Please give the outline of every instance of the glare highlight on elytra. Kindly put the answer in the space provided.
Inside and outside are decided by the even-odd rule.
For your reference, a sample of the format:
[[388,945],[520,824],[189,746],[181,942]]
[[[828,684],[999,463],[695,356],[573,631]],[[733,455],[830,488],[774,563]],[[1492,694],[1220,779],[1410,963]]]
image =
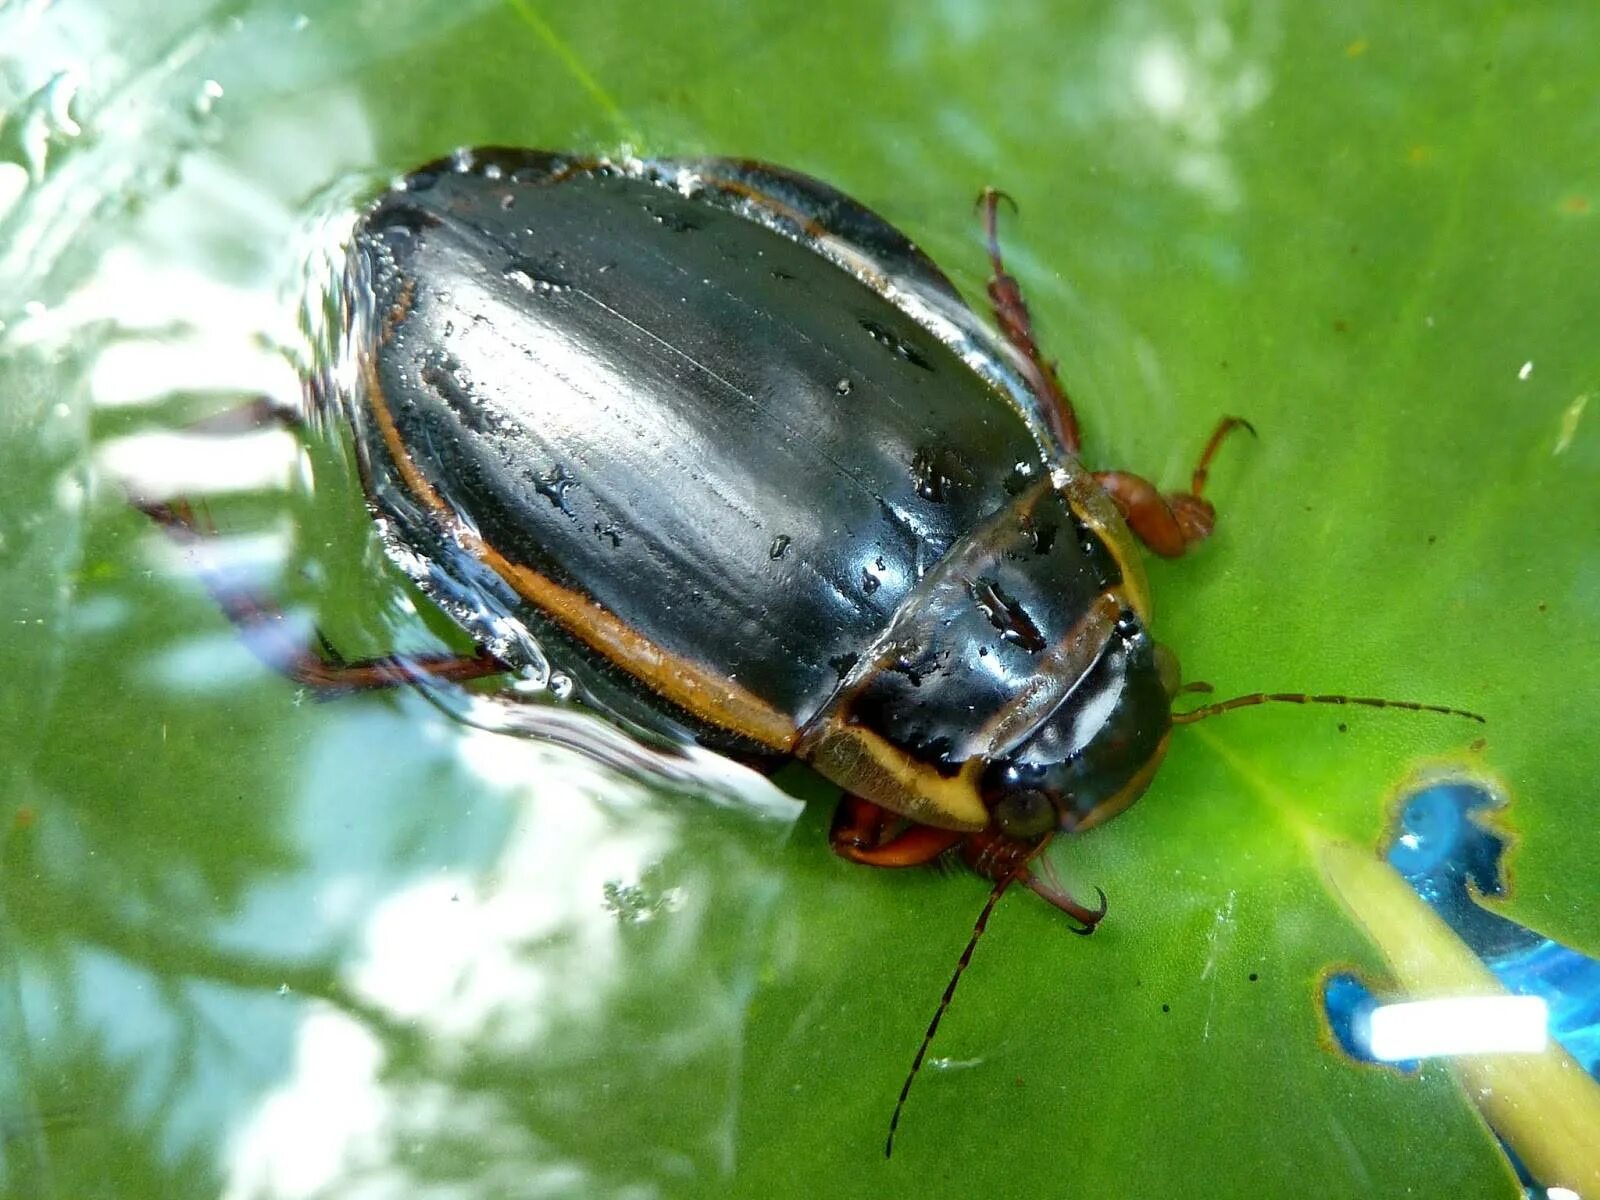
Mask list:
[[1370,1053],[1380,1061],[1393,1062],[1451,1055],[1498,1053],[1536,1053],[1544,1050],[1548,1041],[1548,1009],[1544,999],[1534,996],[1494,996],[1437,999],[1380,1005],[1370,1016]]

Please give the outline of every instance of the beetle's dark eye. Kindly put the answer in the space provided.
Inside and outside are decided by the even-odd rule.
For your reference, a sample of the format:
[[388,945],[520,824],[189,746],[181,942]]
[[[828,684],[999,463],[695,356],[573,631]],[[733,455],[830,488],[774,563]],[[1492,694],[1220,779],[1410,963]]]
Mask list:
[[1028,788],[1006,793],[995,805],[993,815],[1002,832],[1010,837],[1022,839],[1035,838],[1049,831],[1058,821],[1055,807],[1046,794],[1040,790]]

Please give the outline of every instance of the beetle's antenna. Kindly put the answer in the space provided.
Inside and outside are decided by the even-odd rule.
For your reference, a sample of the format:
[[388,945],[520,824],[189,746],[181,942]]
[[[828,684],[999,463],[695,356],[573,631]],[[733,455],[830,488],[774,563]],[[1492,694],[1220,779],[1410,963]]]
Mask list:
[[974,924],[972,933],[930,1022],[902,1087],[889,1124],[884,1150],[886,1160],[891,1157],[897,1126],[911,1087],[923,1063],[927,1051],[957,988],[959,981],[968,965],[978,942],[999,899],[1018,874],[1014,870],[996,883]]
[[1394,708],[1462,717],[1480,723],[1486,723],[1486,718],[1478,713],[1451,707],[1400,700],[1339,695],[1310,695],[1302,693],[1253,693],[1218,702],[1205,704],[1171,716],[1174,724],[1191,723],[1236,709],[1268,703],[1322,704],[1329,705],[1356,705],[1379,708]]

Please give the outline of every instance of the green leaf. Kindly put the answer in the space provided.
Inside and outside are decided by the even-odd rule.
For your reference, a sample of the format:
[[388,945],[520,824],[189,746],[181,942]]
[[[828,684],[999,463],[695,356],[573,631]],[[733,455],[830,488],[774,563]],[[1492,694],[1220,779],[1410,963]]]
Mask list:
[[[1377,883],[1333,884],[1330,860],[1374,862],[1407,789],[1445,774],[1479,780],[1506,801],[1511,892],[1494,910],[1577,951],[1600,956],[1593,775],[1600,645],[1600,173],[1594,6],[1174,3],[644,3],[166,4],[0,5],[0,382],[20,418],[3,425],[10,506],[0,522],[7,794],[0,845],[0,1187],[10,1196],[417,1195],[470,1185],[485,1195],[1516,1196],[1517,1183],[1468,1090],[1438,1061],[1413,1076],[1353,1062],[1331,1047],[1320,989],[1329,972],[1353,969],[1382,996],[1417,987],[1386,937],[1425,925]],[[1218,416],[1244,415],[1260,434],[1228,443],[1210,474],[1218,532],[1184,560],[1150,565],[1158,634],[1216,694],[1339,691],[1468,707],[1489,723],[1398,711],[1267,706],[1180,728],[1150,793],[1124,816],[1049,853],[1079,895],[1104,887],[1111,913],[1091,940],[1025,893],[1001,902],[909,1097],[892,1162],[880,1149],[897,1092],[986,892],[965,872],[868,872],[827,852],[829,789],[798,772],[799,814],[762,781],[647,788],[563,750],[467,728],[412,694],[312,703],[253,661],[177,553],[119,495],[129,471],[175,488],[219,443],[139,441],[260,391],[291,397],[338,227],[385,179],[454,147],[488,142],[590,151],[753,156],[818,174],[901,226],[980,304],[987,270],[971,199],[989,183],[1016,197],[1005,253],[1083,418],[1086,462],[1181,486]],[[450,635],[383,567],[351,477],[321,450],[314,494],[266,485],[207,500],[219,527],[295,534],[263,582],[355,656]],[[765,802],[765,811],[712,803],[732,790]]]

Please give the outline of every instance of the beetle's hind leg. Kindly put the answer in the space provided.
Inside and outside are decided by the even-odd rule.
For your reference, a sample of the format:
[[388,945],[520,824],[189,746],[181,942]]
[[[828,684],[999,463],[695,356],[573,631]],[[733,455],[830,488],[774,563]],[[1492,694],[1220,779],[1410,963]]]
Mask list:
[[1057,440],[1068,453],[1075,455],[1080,452],[1081,436],[1074,408],[1059,380],[1054,362],[1045,358],[1038,344],[1029,311],[1018,283],[1005,269],[998,238],[998,206],[1003,199],[1015,208],[1015,203],[1006,193],[990,187],[980,195],[978,203],[983,215],[986,243],[992,274],[986,287],[995,319],[1005,339],[1021,356],[1025,375],[1044,409],[1044,414]]
[[1221,419],[1209,438],[1192,475],[1190,490],[1163,494],[1143,476],[1121,471],[1095,472],[1094,478],[1116,503],[1129,527],[1152,551],[1164,557],[1179,557],[1192,545],[1213,533],[1216,509],[1203,495],[1211,461],[1227,436],[1237,428],[1255,434],[1254,428],[1242,418],[1228,416]]
[[[425,676],[449,682],[464,682],[507,672],[509,666],[481,647],[472,654],[438,653],[347,659],[334,648],[320,630],[313,629],[309,637],[296,629],[281,607],[262,597],[222,565],[212,543],[219,535],[210,519],[182,497],[163,502],[130,496],[129,502],[156,522],[171,540],[191,551],[198,573],[211,596],[239,633],[247,648],[265,665],[323,697],[403,685]],[[186,426],[189,432],[212,434],[243,432],[277,424],[298,435],[305,421],[297,409],[263,397]]]
[[202,554],[197,568],[210,594],[256,658],[294,682],[329,697],[349,692],[401,686],[426,676],[445,681],[463,682],[506,672],[509,666],[482,648],[469,655],[446,653],[382,656],[351,660],[341,655],[318,629],[309,638],[295,632],[283,610],[233,579],[217,563],[204,561],[205,542],[216,534],[210,522],[183,499],[170,502],[133,502],[175,541]]
[[906,867],[927,864],[961,841],[966,834],[908,822],[903,829],[895,830],[891,826],[902,819],[878,805],[858,797],[847,795],[838,803],[830,835],[830,844],[835,853],[853,862],[879,867]]

